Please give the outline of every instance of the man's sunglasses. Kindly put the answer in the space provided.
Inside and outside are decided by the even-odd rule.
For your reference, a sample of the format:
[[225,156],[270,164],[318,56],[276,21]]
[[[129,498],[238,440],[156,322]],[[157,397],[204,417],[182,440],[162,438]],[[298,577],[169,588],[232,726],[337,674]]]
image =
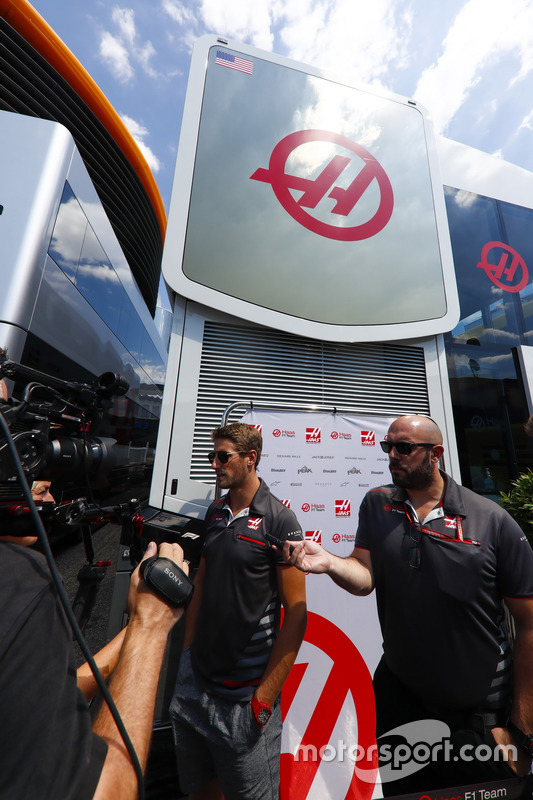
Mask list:
[[207,457],[209,462],[212,464],[216,457],[221,464],[226,464],[233,455],[244,454],[249,451],[239,451],[235,452],[221,451],[213,451],[208,453]]
[[410,455],[413,451],[414,448],[421,447],[430,448],[434,447],[437,443],[428,443],[420,442],[416,443],[401,441],[381,441],[380,446],[385,453],[390,453],[393,448],[401,455]]

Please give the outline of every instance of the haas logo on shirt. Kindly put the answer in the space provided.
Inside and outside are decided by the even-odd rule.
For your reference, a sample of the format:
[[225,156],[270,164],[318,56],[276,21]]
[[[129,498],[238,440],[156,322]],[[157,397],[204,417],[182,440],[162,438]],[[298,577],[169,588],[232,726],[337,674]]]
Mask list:
[[247,527],[250,529],[254,530],[258,530],[262,519],[261,517],[255,518],[250,516]]

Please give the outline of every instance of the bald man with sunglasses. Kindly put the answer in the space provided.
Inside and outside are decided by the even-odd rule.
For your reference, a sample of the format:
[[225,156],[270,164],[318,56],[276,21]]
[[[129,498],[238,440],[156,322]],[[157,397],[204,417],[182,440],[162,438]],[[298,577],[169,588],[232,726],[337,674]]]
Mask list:
[[[311,541],[284,547],[284,556],[302,571],[328,574],[336,584],[355,595],[367,595],[375,589],[384,653],[374,675],[378,738],[403,724],[414,723],[413,734],[418,741],[424,742],[420,720],[439,720],[449,726],[452,754],[434,750],[427,766],[412,773],[384,783],[385,796],[442,788],[527,775],[533,755],[533,552],[521,529],[499,505],[461,486],[438,468],[444,452],[442,433],[432,419],[419,415],[400,416],[390,427],[382,448],[388,455],[393,484],[369,490],[361,505],[355,549],[348,558],[336,557]],[[513,649],[505,622],[503,600],[515,621],[516,635]],[[512,745],[506,761],[496,746]],[[386,751],[380,754],[382,767],[390,762]]]

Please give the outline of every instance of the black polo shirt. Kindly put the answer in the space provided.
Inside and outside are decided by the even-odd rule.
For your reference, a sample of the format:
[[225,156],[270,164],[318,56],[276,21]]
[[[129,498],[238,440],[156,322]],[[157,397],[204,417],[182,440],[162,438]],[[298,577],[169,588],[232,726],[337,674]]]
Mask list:
[[0,704],[2,721],[0,727],[0,797],[12,800],[39,798],[43,800],[88,800],[93,797],[103,766],[108,745],[92,732],[89,709],[84,697],[78,688],[71,630],[59,601],[44,558],[41,554],[15,544],[0,542],[0,563],[2,567],[0,582]]
[[502,597],[533,597],[533,551],[522,531],[506,511],[494,502],[460,486],[442,472],[446,482],[441,515],[421,527],[419,569],[409,565],[420,527],[413,521],[412,510],[406,504],[406,491],[392,485],[376,488],[366,494],[360,509],[356,546],[370,551],[386,662],[393,673],[429,706],[456,709],[480,708],[485,704],[501,655],[503,614]]
[[[253,686],[262,675],[279,626],[280,611],[276,567],[283,564],[282,556],[265,537],[265,532],[271,531],[282,540],[303,540],[301,528],[294,513],[273,496],[262,479],[260,485],[251,503],[248,515],[235,517],[228,525],[229,511],[224,509],[228,495],[211,504],[206,515],[207,531],[203,549],[205,568],[201,607],[191,654],[194,667],[213,691],[225,695],[232,686],[246,696],[253,695]],[[244,675],[241,662],[244,658],[246,663]],[[241,690],[248,681],[249,688]]]

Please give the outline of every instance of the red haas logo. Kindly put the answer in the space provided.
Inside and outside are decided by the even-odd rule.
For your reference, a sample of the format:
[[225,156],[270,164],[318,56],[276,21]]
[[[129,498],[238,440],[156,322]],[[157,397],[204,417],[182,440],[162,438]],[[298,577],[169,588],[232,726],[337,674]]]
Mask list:
[[282,502],[281,503],[288,508],[292,507],[290,506],[291,502],[290,499],[284,499],[280,501]]
[[248,524],[247,526],[249,529],[258,530],[262,519],[261,517],[257,518],[249,517]]
[[361,430],[361,444],[365,446],[375,446],[375,432],[371,431]]
[[321,443],[321,428],[315,428],[308,427],[306,430],[306,443]]
[[261,434],[262,434],[263,426],[260,424],[249,424],[248,426],[252,428],[255,428]]
[[350,500],[335,500],[335,517],[349,517],[351,514],[350,504]]
[[275,429],[272,431],[272,435],[277,438],[281,436],[281,430],[279,429]]
[[312,530],[310,531],[305,531],[305,540],[314,542],[321,545],[321,530]]

